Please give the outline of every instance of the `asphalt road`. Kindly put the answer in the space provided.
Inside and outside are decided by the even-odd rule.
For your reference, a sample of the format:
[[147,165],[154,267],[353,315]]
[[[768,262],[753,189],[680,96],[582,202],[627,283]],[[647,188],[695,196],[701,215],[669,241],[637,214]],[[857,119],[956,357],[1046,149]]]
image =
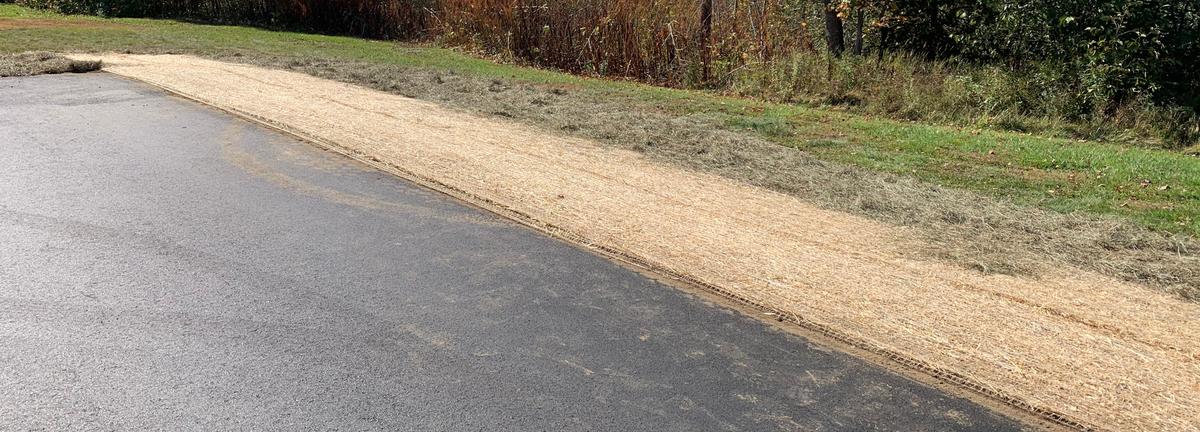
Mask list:
[[656,282],[594,255],[291,138],[119,77],[97,74],[0,79],[0,430],[184,430],[588,430],[593,431],[824,430],[1016,430],[1020,425],[967,400],[955,397]]

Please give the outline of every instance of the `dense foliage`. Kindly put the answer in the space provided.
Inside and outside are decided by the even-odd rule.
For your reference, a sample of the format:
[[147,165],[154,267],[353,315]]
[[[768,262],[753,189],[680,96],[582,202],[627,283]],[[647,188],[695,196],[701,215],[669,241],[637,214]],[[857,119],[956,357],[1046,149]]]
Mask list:
[[66,12],[119,16],[149,16],[248,24],[381,38],[433,38],[530,63],[579,73],[622,76],[661,84],[726,89],[773,98],[839,104],[904,118],[987,124],[1030,130],[1041,124],[1072,124],[1070,135],[1093,138],[1109,136],[1108,129],[1134,130],[1139,136],[1156,135],[1172,146],[1195,145],[1200,132],[1200,0],[379,0],[17,0],[28,5]]
[[422,36],[430,24],[429,17],[438,0],[36,0],[15,0],[21,5],[49,9],[68,14],[88,14],[112,17],[150,17],[183,19],[207,22],[242,24],[389,39],[409,39]]
[[[1107,109],[1136,98],[1151,98],[1157,102],[1196,108],[1200,105],[1200,0],[921,0],[882,2],[881,13],[894,37],[888,40],[889,45],[935,57],[958,57],[989,64],[1004,63],[1019,72],[1031,72],[1035,63],[1052,62],[1055,67],[1053,80],[1062,80],[1084,92],[1083,102]],[[1045,83],[1050,87],[1063,84]]]

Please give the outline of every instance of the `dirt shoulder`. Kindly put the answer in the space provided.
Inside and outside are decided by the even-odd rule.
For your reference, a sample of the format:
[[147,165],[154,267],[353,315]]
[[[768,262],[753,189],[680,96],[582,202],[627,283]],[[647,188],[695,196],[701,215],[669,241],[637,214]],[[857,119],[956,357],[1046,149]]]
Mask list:
[[111,56],[103,57],[107,69],[258,120],[393,168],[409,177],[568,238],[693,281],[782,314],[802,324],[1001,397],[1087,425],[1118,430],[1197,430],[1200,426],[1200,328],[1200,305],[1114,278],[1064,265],[1030,276],[986,274],[929,259],[918,251],[929,246],[911,230],[816,206],[793,197],[725,178],[655,162],[639,152],[614,148],[499,119],[476,116],[429,103],[300,74],[180,56]]

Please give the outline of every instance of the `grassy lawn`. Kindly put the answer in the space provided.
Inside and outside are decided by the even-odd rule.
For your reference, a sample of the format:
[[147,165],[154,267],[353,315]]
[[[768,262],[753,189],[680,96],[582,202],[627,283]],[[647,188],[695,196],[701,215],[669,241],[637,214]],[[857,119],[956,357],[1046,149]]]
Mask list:
[[756,135],[781,145],[803,149],[819,158],[917,178],[928,182],[975,191],[1061,212],[1082,212],[1119,216],[1156,230],[1200,236],[1200,158],[1181,153],[1092,142],[1081,142],[1012,133],[917,124],[853,115],[831,110],[726,97],[706,92],[669,89],[627,82],[585,78],[561,73],[492,62],[447,49],[351,38],[272,31],[234,26],[201,25],[162,20],[93,18],[48,14],[10,5],[0,5],[0,54],[34,50],[59,51],[94,51],[175,52],[208,55],[259,55],[334,59],[428,69],[542,85],[559,85],[675,115],[707,115],[727,129]]

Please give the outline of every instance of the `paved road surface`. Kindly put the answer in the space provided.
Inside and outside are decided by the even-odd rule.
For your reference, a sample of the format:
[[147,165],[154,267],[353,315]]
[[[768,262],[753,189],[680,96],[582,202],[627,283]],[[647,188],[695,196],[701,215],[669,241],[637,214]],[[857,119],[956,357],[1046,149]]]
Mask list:
[[0,430],[232,429],[693,431],[710,430],[1014,430],[1021,426],[965,400],[952,397],[655,282],[591,254],[295,140],[122,78],[99,74],[0,79]]

